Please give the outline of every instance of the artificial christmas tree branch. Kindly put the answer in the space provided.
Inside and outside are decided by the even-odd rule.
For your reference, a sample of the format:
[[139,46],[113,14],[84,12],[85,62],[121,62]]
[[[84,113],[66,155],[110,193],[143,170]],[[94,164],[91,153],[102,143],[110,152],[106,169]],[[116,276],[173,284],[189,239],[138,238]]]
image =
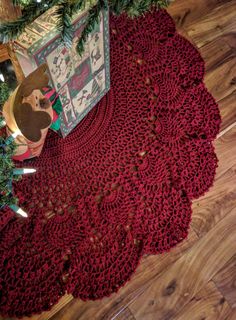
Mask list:
[[30,0],[13,0],[12,2],[14,6],[19,6],[24,7],[24,6],[29,4],[30,2]]
[[[12,181],[15,180],[19,180],[21,176],[14,176],[13,173],[15,166],[12,160],[12,157],[16,149],[16,145],[13,140],[11,143],[7,143],[7,138],[2,135],[0,137],[0,208],[6,205],[13,205],[17,204],[18,200],[13,194],[12,187]],[[1,115],[0,118],[0,127],[5,125],[4,119]]]
[[106,10],[108,9],[108,1],[106,0],[101,0],[89,10],[87,22],[82,32],[81,36],[79,40],[76,48],[78,53],[79,53],[81,56],[84,50],[84,45],[87,39],[89,34],[93,31],[95,26],[99,21],[100,14],[103,9]]
[[22,16],[17,20],[1,24],[0,25],[0,42],[5,43],[17,38],[25,29],[25,28],[43,13],[54,6],[58,6],[56,13],[58,20],[58,27],[61,32],[62,38],[67,47],[70,47],[72,43],[73,33],[73,27],[71,21],[72,16],[80,10],[84,8],[88,8],[88,17],[83,31],[77,45],[77,50],[80,55],[82,54],[84,46],[88,36],[94,29],[96,22],[98,22],[101,11],[109,8],[111,12],[117,15],[121,14],[125,11],[131,18],[144,13],[153,6],[157,6],[159,8],[167,7],[172,0],[99,0],[95,1],[81,0],[42,0],[39,3],[34,0],[13,0],[14,5],[19,5],[22,9]]
[[[4,83],[0,83],[0,109],[3,105],[8,99],[10,95],[10,91],[11,91],[8,85],[6,84],[8,83],[2,82]],[[1,117],[0,119],[0,123],[2,121]]]
[[86,5],[87,1],[81,0],[77,0],[76,2],[72,2],[68,3],[68,2],[69,1],[65,0],[59,4],[55,14],[57,15],[58,19],[58,28],[61,32],[61,36],[66,46],[67,47],[71,47],[73,38],[73,32],[72,21],[71,21],[74,14],[75,14],[80,10],[84,10]]
[[10,208],[16,213],[24,217],[28,216],[26,212],[19,207],[18,206],[18,198],[14,195],[13,188],[13,182],[21,179],[22,175],[30,173],[33,173],[37,170],[30,168],[15,168],[15,164],[12,159],[13,155],[14,155],[17,148],[17,145],[14,139],[18,136],[16,132],[11,135],[7,137],[6,130],[2,131],[2,128],[6,126],[6,122],[3,116],[0,114],[0,131],[1,129],[0,135],[0,210],[6,206]]
[[[34,1],[30,1],[30,3],[26,5],[22,9],[22,16],[16,20],[14,21],[7,22],[0,25],[0,42],[5,43],[15,39],[24,31],[26,27],[42,14],[49,9],[55,5],[62,1],[55,0],[51,0],[47,1],[43,0],[39,3]],[[19,3],[20,1],[16,2]]]

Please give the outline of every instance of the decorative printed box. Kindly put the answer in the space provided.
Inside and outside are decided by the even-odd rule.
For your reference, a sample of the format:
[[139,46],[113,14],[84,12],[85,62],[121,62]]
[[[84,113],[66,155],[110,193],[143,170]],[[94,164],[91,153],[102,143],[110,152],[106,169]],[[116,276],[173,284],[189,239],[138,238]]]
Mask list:
[[57,20],[52,10],[48,10],[33,22],[17,40],[15,46],[17,57],[26,76],[43,63],[47,62],[50,79],[50,85],[55,89],[59,96],[62,106],[62,112],[60,115],[60,126],[59,133],[64,137],[69,134],[72,130],[98,102],[107,92],[110,87],[109,52],[109,17],[108,12],[104,11],[101,16],[100,23],[96,25],[95,30],[90,34],[82,58],[76,53],[76,45],[86,20],[86,11],[78,14],[73,19],[74,36],[73,40],[72,49],[67,49],[63,44],[59,33],[56,28]]

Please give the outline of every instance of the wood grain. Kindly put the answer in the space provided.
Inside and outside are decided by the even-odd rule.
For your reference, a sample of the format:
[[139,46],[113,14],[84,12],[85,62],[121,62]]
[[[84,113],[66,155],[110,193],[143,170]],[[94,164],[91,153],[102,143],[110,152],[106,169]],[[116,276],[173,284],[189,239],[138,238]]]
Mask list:
[[236,77],[236,59],[231,59],[231,60],[208,72],[205,76],[204,81],[207,87],[217,101],[219,101],[231,94],[236,88],[235,75]]
[[213,279],[217,287],[223,296],[225,297],[232,308],[236,308],[236,253],[226,264],[215,276]]
[[193,206],[192,227],[200,237],[204,235],[216,224],[222,219],[226,217],[229,212],[235,207],[236,199],[236,187],[235,183],[236,177],[236,165],[228,170],[220,179],[216,181],[214,187],[202,198],[194,202]]
[[205,287],[198,292],[188,304],[186,304],[184,308],[175,316],[174,320],[184,320],[188,319],[195,320],[224,320],[230,315],[232,311],[224,297],[218,290],[215,285],[211,280]]
[[129,308],[125,308],[122,312],[113,318],[115,320],[136,320],[134,316],[131,312]]
[[236,3],[235,1],[224,1],[219,5],[214,7],[208,14],[203,17],[205,18],[190,24],[192,25],[187,29],[189,35],[197,44],[199,48],[208,43],[212,41],[218,37],[221,37],[225,33],[233,32],[236,28],[236,21],[235,17]]
[[226,130],[234,124],[236,125],[236,109],[235,105],[236,97],[236,90],[234,90],[228,95],[224,98],[222,100],[218,101],[219,106],[222,119],[221,128],[220,130],[221,132]]
[[[145,292],[147,299],[143,300],[142,297],[136,299],[129,307],[136,319],[154,320],[166,320],[174,317],[178,311],[186,305],[204,286],[224,265],[233,255],[235,251],[236,235],[235,231],[236,225],[236,207],[231,212],[203,237],[193,245],[192,249],[185,254],[169,268],[166,272],[156,279],[152,285]],[[154,305],[150,306],[150,301],[154,301]]]
[[214,77],[219,73],[219,81],[229,84],[225,93],[219,93],[218,99],[217,99],[222,117],[221,130],[222,131],[236,122],[236,109],[234,105],[236,97],[236,89],[234,85],[236,75],[233,69],[231,80],[228,79],[228,72],[222,73],[222,70],[228,70],[228,65],[231,65],[232,63],[236,64],[236,37],[233,35],[228,35],[223,37],[217,38],[213,41],[202,47],[200,49],[201,54],[205,62],[206,74],[205,81],[206,85],[215,98],[217,98],[212,91],[214,87],[214,91],[218,90],[218,85]]
[[[215,99],[219,102],[220,109],[222,116],[222,121],[221,130],[223,130],[236,121],[236,109],[233,105],[236,93],[236,40],[235,32],[236,28],[236,19],[232,19],[236,8],[236,4],[235,0],[231,1],[196,1],[176,0],[168,9],[169,13],[173,16],[177,23],[178,31],[199,48],[206,65],[206,73],[204,81],[209,90],[213,95]],[[217,29],[213,24],[217,24]],[[203,29],[201,32],[201,23]],[[204,43],[200,42],[205,39]]]
[[215,224],[226,216],[232,209],[236,207],[236,165],[235,161],[236,155],[236,126],[218,139],[215,143],[215,148],[219,161],[219,166],[217,170],[214,187],[209,190],[206,195],[197,200],[195,200],[192,207],[193,209],[193,213],[191,226],[199,236],[206,234]]
[[218,37],[220,38],[217,38],[213,41],[201,47],[199,50],[203,59],[204,59],[206,72],[207,73],[214,70],[221,65],[222,65],[226,62],[230,61],[231,59],[235,57],[235,52],[234,48],[232,49],[229,44],[225,41],[222,41],[222,37]]
[[218,166],[215,179],[216,181],[220,179],[220,177],[226,173],[229,169],[235,165],[236,151],[236,146],[235,142],[236,136],[236,125],[228,131],[222,136],[219,137],[214,143],[215,149],[218,159]]
[[233,0],[196,0],[175,0],[169,7],[167,11],[171,14],[175,21],[178,28],[185,28],[187,29],[193,25],[196,21],[200,21],[205,20],[209,13],[214,9],[223,5],[227,3],[232,3],[235,1]]

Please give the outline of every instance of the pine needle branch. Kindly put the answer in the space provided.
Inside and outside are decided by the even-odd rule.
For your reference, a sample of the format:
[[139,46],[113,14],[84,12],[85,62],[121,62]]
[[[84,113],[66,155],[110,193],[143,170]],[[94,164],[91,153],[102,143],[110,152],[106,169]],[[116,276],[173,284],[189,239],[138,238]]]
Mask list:
[[75,3],[69,4],[68,5],[68,1],[64,0],[61,4],[60,3],[55,13],[58,18],[58,30],[60,30],[62,39],[66,47],[69,48],[72,46],[73,36],[73,30],[72,19],[73,15],[79,11],[80,10],[85,8],[86,1],[84,0],[80,0]]
[[169,3],[173,1],[174,0],[110,0],[109,3],[110,10],[113,14],[118,15],[119,15],[125,12],[131,17],[134,17],[143,14],[153,6],[155,6],[159,8],[163,8],[168,6]]
[[[8,99],[10,95],[11,90],[10,89],[6,82],[2,82],[4,83],[0,83],[0,107],[1,109],[4,104]],[[0,116],[0,120],[1,122],[1,118]]]
[[11,21],[6,23],[0,24],[0,43],[5,43],[15,39],[24,31],[27,26],[31,23],[38,17],[46,11],[55,5],[61,2],[62,1],[56,0],[50,0],[48,1],[44,0],[40,3],[38,3],[34,1],[31,1],[24,9],[21,17],[14,21]]
[[[12,184],[13,180],[17,180],[21,177],[19,176],[15,176],[13,175],[13,171],[15,166],[13,160],[12,162],[12,157],[16,149],[16,144],[14,140],[10,144],[6,145],[6,137],[1,134],[0,139],[0,208],[3,206],[7,205],[16,204],[18,200],[18,199],[14,197],[13,191],[12,188]],[[2,123],[4,119],[1,115],[0,118],[0,123]]]
[[12,2],[14,6],[19,6],[24,8],[25,6],[30,5],[28,4],[32,1],[30,0],[13,0]]
[[103,9],[106,10],[108,10],[108,1],[106,0],[98,0],[97,4],[96,4],[89,10],[88,15],[87,21],[84,28],[82,32],[79,40],[77,44],[76,49],[78,53],[81,56],[83,54],[84,50],[84,46],[87,40],[89,35],[94,29],[96,24],[99,23],[100,18],[100,14]]

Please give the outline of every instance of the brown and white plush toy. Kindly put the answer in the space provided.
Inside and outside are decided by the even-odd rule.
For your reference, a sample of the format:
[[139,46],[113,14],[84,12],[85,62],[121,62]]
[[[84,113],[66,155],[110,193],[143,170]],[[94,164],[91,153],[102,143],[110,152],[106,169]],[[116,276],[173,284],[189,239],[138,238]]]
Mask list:
[[39,156],[42,150],[47,133],[53,119],[53,111],[51,103],[41,92],[41,90],[48,85],[49,78],[46,73],[46,64],[43,64],[37,69],[23,80],[22,82],[15,90],[3,107],[3,112],[7,125],[8,134],[10,135],[15,133],[17,136],[15,140],[18,146],[15,155],[13,159],[21,161],[37,156]]

